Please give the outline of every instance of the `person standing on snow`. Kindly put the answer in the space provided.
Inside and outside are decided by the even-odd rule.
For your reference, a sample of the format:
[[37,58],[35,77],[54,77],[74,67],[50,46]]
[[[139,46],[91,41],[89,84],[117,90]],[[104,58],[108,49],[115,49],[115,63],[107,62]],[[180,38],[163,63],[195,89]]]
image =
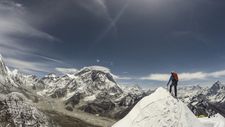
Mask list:
[[171,86],[170,84],[170,89],[169,90],[171,94],[172,92],[172,87],[174,87],[175,98],[176,96],[177,98],[177,92],[178,78],[178,74],[176,72],[172,71],[171,74],[170,78],[167,84],[167,88],[170,83],[172,80]]

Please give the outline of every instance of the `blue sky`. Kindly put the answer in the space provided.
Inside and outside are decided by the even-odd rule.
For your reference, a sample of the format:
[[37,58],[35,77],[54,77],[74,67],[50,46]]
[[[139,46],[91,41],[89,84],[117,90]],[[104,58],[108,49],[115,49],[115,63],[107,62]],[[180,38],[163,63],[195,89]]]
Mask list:
[[218,80],[224,81],[225,75],[225,9],[225,0],[121,0],[69,0],[65,1],[59,0],[31,0],[27,1],[23,0],[0,0],[0,51],[9,67],[19,69],[22,73],[34,74],[42,76],[50,72],[59,73],[73,72],[85,66],[98,65],[110,68],[113,74],[117,75],[118,80],[122,83],[129,84],[141,84],[147,87],[156,84],[164,85],[171,70],[179,72],[181,79],[181,84],[210,84]]

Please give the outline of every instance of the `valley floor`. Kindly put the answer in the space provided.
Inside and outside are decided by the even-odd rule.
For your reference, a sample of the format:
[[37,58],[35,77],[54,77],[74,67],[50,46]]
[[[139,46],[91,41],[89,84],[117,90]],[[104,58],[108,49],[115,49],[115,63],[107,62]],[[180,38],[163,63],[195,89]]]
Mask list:
[[43,100],[39,102],[38,102],[36,106],[42,111],[44,112],[58,124],[64,127],[64,126],[69,127],[111,127],[116,121],[112,119],[95,115],[83,112],[79,110],[69,111],[65,110],[65,108],[63,105],[63,103],[58,100],[50,99],[46,100]]

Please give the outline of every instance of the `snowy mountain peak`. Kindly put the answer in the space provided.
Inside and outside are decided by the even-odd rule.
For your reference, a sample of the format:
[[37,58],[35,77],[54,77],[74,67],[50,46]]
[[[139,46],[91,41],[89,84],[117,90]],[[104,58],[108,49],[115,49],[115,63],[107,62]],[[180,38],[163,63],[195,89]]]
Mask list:
[[114,83],[115,84],[117,84],[115,80],[114,79],[114,75],[109,71],[111,70],[107,68],[102,66],[92,66],[88,67],[85,67],[80,70],[80,71],[75,74],[75,76],[84,77],[92,77],[90,78],[94,81],[99,80],[105,82],[106,80],[106,79]]
[[1,54],[0,55],[0,74],[2,75],[6,75],[7,74],[7,70],[4,62]]
[[0,62],[2,59],[2,55],[0,53]]
[[74,79],[75,77],[75,75],[71,74],[66,74],[65,77],[70,77],[68,78]]
[[107,68],[102,66],[88,66],[90,67],[85,67],[81,69],[80,68],[80,72],[79,70],[75,75],[81,75],[85,73],[94,71],[97,72],[107,73],[111,74],[110,69]]
[[11,71],[8,69],[7,69],[9,74],[13,76],[14,76],[18,75],[18,71],[19,70],[15,69],[12,71]]
[[[102,66],[89,66],[89,67],[84,67],[83,69],[90,69],[90,70],[101,71],[105,73],[112,73],[110,72],[110,69]],[[82,69],[81,70],[82,70]]]
[[179,101],[171,96],[169,92],[166,89],[162,88],[158,88],[154,93],[144,98],[136,104],[136,105],[127,116],[112,126],[115,127],[150,127],[148,126],[157,127],[164,127],[168,126],[179,127],[203,127],[196,117],[194,115],[183,102]]
[[199,85],[195,85],[197,86],[194,88],[201,89],[203,88]]
[[225,90],[225,86],[219,81],[217,81],[217,83],[216,81],[208,91],[208,95],[215,95],[219,93],[217,92],[223,89]]
[[[198,85],[193,85],[195,86],[190,86],[190,88],[189,89],[194,91],[197,90],[201,90],[202,88],[202,87]],[[187,89],[188,89],[188,88],[187,87]]]
[[51,73],[47,75],[46,74],[45,78],[56,78],[57,76],[55,74]]
[[221,82],[220,81],[216,81],[218,82],[215,82],[211,88],[215,89],[219,89],[223,86]]

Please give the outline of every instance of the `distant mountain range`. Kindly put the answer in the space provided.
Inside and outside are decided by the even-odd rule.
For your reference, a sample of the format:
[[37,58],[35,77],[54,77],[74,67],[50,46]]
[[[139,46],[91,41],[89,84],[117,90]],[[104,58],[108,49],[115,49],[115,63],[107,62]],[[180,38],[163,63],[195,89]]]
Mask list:
[[[23,123],[22,121],[21,114],[26,115],[27,111],[29,107],[25,107],[21,104],[26,103],[32,107],[40,114],[45,114],[49,111],[59,112],[76,112],[77,110],[89,113],[94,114],[94,116],[100,116],[107,117],[115,119],[120,119],[125,116],[138,101],[146,95],[144,91],[140,87],[136,86],[132,87],[122,87],[114,81],[114,76],[107,68],[98,66],[85,67],[76,73],[72,74],[68,74],[61,76],[56,76],[55,74],[51,74],[47,75],[42,78],[38,78],[37,76],[30,75],[26,75],[21,73],[16,70],[11,71],[5,64],[2,57],[0,59],[0,92],[6,96],[10,96],[12,93],[16,93],[9,102],[13,101],[17,102],[17,98],[20,98],[21,103],[18,103],[18,105],[13,105],[12,110],[15,110],[17,117],[20,117],[17,121],[9,120],[12,125],[19,126],[22,124],[30,125],[28,122]],[[38,127],[50,124],[48,114],[41,118],[46,118],[43,123],[38,123]],[[6,105],[5,100],[7,103],[9,99],[6,98],[2,100],[2,105]],[[24,109],[20,109],[17,107],[24,107]],[[111,125],[114,122],[110,122]]]
[[188,104],[189,108],[198,116],[202,115],[207,116],[209,116],[219,113],[225,117],[225,85],[223,84],[219,81],[217,81],[209,88],[205,88],[198,86],[189,87],[189,89],[181,88],[180,91],[182,93],[180,97],[180,99],[181,99]]
[[[144,97],[152,94],[155,90],[144,90],[138,86],[123,86],[117,83],[109,69],[101,66],[95,66],[85,67],[73,74],[67,74],[62,76],[58,76],[52,73],[40,78],[33,75],[26,75],[21,73],[16,70],[11,71],[5,64],[2,57],[0,55],[0,91],[1,95],[0,102],[0,125],[21,126],[47,126],[51,127],[58,126],[73,126],[75,123],[81,127],[90,126],[110,126],[118,120],[126,116],[135,105]],[[209,88],[204,88],[200,86],[180,87],[179,92],[179,99],[186,103],[191,110],[196,115],[201,115],[210,116],[219,113],[225,115],[224,111],[225,101],[225,86],[218,81]],[[64,119],[60,121],[59,117]]]

